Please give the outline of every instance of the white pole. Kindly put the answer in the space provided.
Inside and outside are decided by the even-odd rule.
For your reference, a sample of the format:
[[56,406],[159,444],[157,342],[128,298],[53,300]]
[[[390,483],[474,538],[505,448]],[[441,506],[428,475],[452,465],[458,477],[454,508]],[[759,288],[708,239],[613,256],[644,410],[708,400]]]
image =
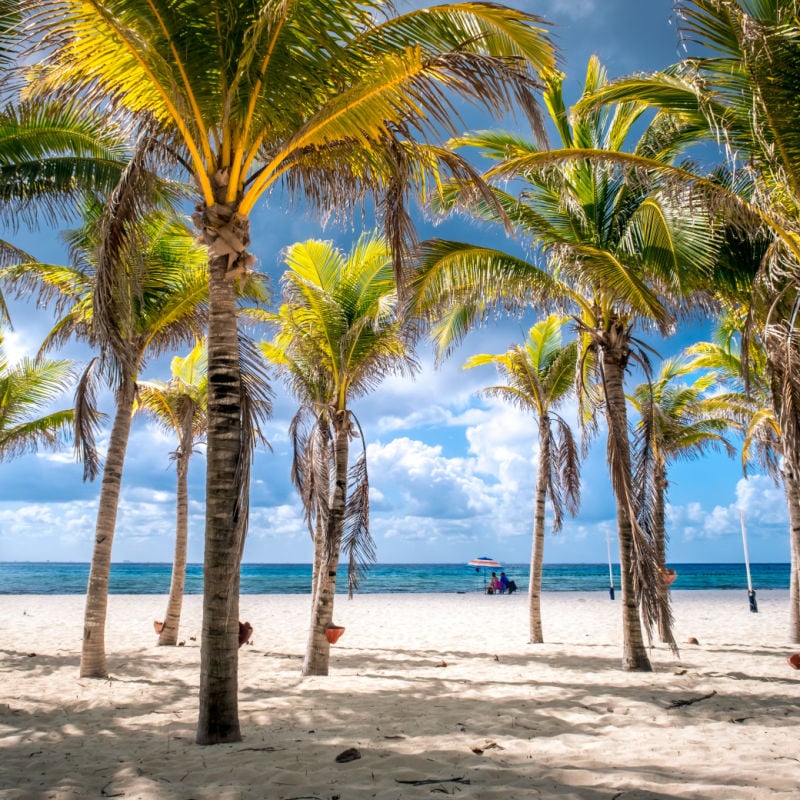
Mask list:
[[609,574],[609,594],[611,599],[614,600],[614,586],[612,564],[611,558],[610,535],[607,529],[606,534],[607,550],[608,554]]
[[747,543],[746,531],[743,512],[740,510],[740,517],[742,534],[744,555],[747,576],[748,592],[752,593],[753,590],[751,576]]

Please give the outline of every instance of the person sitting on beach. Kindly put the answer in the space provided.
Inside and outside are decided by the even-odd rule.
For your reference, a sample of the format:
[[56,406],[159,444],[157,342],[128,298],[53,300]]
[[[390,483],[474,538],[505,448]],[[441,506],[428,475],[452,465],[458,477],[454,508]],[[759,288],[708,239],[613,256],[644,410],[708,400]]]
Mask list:
[[500,593],[503,594],[505,593],[508,587],[509,582],[505,572],[501,572],[500,577]]
[[489,589],[491,594],[499,594],[501,590],[501,584],[500,580],[494,571],[492,573]]

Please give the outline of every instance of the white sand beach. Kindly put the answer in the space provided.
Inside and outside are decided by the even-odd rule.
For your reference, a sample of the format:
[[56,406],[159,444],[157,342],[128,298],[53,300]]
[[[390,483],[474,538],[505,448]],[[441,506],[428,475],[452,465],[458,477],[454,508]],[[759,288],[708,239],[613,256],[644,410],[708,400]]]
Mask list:
[[[159,596],[111,596],[107,637],[110,680],[78,679],[84,598],[80,596],[0,596],[0,798],[155,798],[166,800],[410,799],[443,796],[480,799],[571,798],[578,800],[758,800],[800,797],[800,675],[786,660],[799,646],[788,644],[788,592],[759,591],[759,614],[749,613],[746,592],[673,591],[679,658],[660,644],[651,651],[654,673],[628,673],[621,670],[620,606],[604,593],[549,593],[542,598],[546,644],[527,645],[527,596],[369,595],[337,599],[336,621],[348,629],[332,651],[331,676],[302,679],[299,672],[308,623],[308,596],[243,596],[242,617],[254,625],[253,643],[240,650],[240,713],[244,742],[202,748],[194,744],[199,673],[201,597],[186,598],[181,648],[158,648],[151,621],[162,618],[166,599]],[[358,748],[362,758],[338,764],[335,757],[347,748]]]

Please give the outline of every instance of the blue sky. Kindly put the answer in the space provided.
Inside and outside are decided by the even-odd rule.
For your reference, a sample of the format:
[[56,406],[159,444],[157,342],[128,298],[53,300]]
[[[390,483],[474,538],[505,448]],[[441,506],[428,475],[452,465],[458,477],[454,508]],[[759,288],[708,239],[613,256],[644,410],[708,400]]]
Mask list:
[[[462,371],[461,365],[472,352],[501,352],[522,339],[534,318],[521,320],[503,320],[473,333],[454,356],[436,370],[430,348],[423,344],[418,353],[423,368],[415,380],[392,378],[354,406],[367,436],[373,532],[380,562],[460,562],[488,554],[507,563],[529,561],[536,457],[536,423],[499,401],[482,401],[474,392],[497,379],[492,367]],[[673,562],[741,561],[740,510],[745,512],[751,561],[789,561],[788,526],[782,491],[761,475],[743,481],[738,460],[712,455],[700,461],[678,464],[670,470],[669,560]],[[80,469],[69,452],[32,454],[0,465],[0,560],[90,561],[100,482],[83,484]],[[578,94],[588,57],[597,53],[612,77],[667,66],[681,55],[671,0],[546,0],[511,3],[552,21],[570,93]],[[141,419],[135,421],[126,464],[113,560],[170,561],[173,549],[175,478],[169,455],[175,442]],[[253,474],[250,531],[244,554],[248,562],[308,562],[313,552],[298,501],[289,481],[290,451],[286,428],[297,406],[278,383],[274,411],[266,433],[274,451],[258,453]],[[582,511],[557,536],[547,535],[545,562],[605,562],[609,535],[614,561],[616,549],[614,503],[607,477],[602,433],[584,465]],[[259,208],[253,216],[253,250],[275,283],[283,268],[280,251],[290,243],[314,236],[333,240],[345,250],[360,231],[326,228],[301,213],[273,205]],[[13,357],[34,352],[52,323],[51,316],[24,303],[12,304],[13,333],[6,332],[6,351]],[[191,465],[190,561],[202,561],[205,463],[200,453]],[[65,257],[55,231],[3,233],[42,260],[63,261]],[[420,234],[464,239],[491,235],[460,220],[449,220],[434,228],[420,218]],[[707,327],[700,321],[679,331],[673,340],[656,344],[661,356],[671,356]],[[167,379],[169,362],[152,364],[143,377]],[[470,127],[492,128],[493,122],[470,111],[464,115]],[[66,354],[81,361],[88,355],[77,349]]]

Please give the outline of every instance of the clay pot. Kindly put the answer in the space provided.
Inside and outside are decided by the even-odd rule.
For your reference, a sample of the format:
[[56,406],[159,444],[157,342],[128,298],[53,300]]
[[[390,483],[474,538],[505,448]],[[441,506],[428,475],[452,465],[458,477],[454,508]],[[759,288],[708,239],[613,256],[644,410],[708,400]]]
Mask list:
[[791,655],[787,660],[791,667],[796,670],[800,669],[800,653],[796,653]]
[[675,570],[671,569],[666,569],[661,572],[661,578],[664,584],[668,586],[677,579],[677,574]]
[[239,634],[238,638],[239,646],[240,647],[244,644],[249,642],[253,632],[253,626],[247,621],[243,623],[239,621]]
[[325,628],[326,637],[331,644],[335,644],[345,631],[345,627],[340,626],[330,623]]
[[154,629],[156,634],[161,634],[162,631],[164,627],[164,622],[162,621],[154,621],[153,623]]

